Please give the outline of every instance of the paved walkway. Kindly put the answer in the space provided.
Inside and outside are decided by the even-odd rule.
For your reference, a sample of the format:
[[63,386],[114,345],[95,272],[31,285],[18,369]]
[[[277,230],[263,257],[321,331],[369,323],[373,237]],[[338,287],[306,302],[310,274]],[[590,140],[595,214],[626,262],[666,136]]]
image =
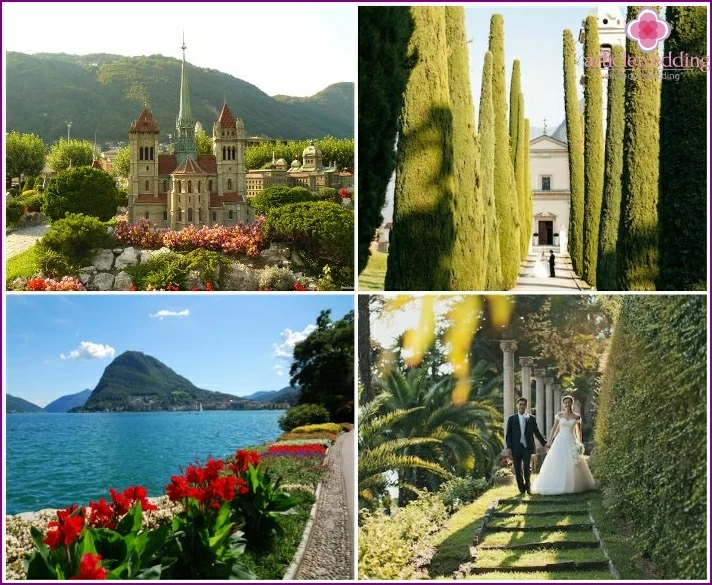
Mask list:
[[6,259],[14,256],[26,250],[36,243],[47,231],[49,227],[48,223],[43,225],[33,226],[18,229],[7,235],[5,241]]
[[[536,252],[529,255],[522,265],[520,269],[516,286],[511,290],[523,292],[537,292],[541,291],[556,292],[589,291],[593,290],[588,284],[576,276],[571,265],[570,257],[567,253],[555,255],[555,271],[556,277],[552,278],[548,277],[539,278],[532,275],[532,270],[536,261],[541,257],[541,252]],[[548,273],[548,254],[546,254],[546,267]]]
[[298,580],[350,580],[355,578],[354,563],[354,514],[355,492],[354,488],[355,446],[355,432],[351,431],[339,436],[333,446],[329,449],[325,462],[326,469],[317,503],[316,514],[304,555],[294,578]]

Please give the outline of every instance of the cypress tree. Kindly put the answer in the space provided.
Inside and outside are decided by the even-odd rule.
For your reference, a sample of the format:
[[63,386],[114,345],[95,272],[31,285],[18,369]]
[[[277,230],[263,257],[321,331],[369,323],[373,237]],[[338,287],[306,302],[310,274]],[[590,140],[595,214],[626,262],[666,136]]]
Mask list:
[[499,247],[499,230],[495,199],[494,182],[494,165],[495,147],[494,124],[494,110],[492,92],[492,53],[488,50],[485,54],[482,77],[482,87],[480,95],[479,126],[478,136],[480,148],[480,160],[482,196],[485,205],[486,247],[486,275],[485,290],[502,290],[502,280],[501,261]]
[[516,173],[516,156],[518,145],[518,139],[520,127],[520,115],[519,106],[520,108],[519,96],[521,92],[521,82],[520,61],[516,58],[513,62],[510,89],[510,103],[509,126],[509,131],[511,155],[512,162],[515,166],[515,175]]
[[499,239],[502,268],[502,284],[504,289],[511,289],[516,283],[520,261],[519,216],[513,165],[510,156],[510,152],[507,116],[504,41],[503,18],[501,14],[494,14],[491,18],[489,42],[489,49],[492,53],[493,66],[492,81],[492,90],[495,118],[495,157],[494,180],[495,198],[499,227]]
[[403,96],[410,66],[407,51],[408,42],[412,31],[412,21],[408,7],[359,7],[359,110],[358,114],[359,134],[369,139],[360,140],[358,146],[360,164],[358,206],[359,221],[358,246],[358,270],[360,274],[368,260],[370,243],[382,220],[381,212],[385,202],[386,188],[395,168],[395,144]]
[[620,290],[617,274],[617,246],[621,201],[621,177],[623,165],[624,108],[625,86],[624,54],[623,47],[617,46],[612,49],[613,67],[609,69],[607,114],[607,124],[605,154],[604,182],[596,281],[598,290]]
[[566,125],[571,197],[568,248],[574,270],[581,275],[583,260],[583,223],[584,201],[584,158],[582,120],[579,110],[578,102],[574,39],[570,30],[565,29],[563,35],[564,87],[565,99]]
[[585,21],[584,60],[584,89],[585,107],[584,116],[585,120],[584,139],[584,205],[583,228],[583,261],[581,275],[591,286],[596,286],[596,271],[603,184],[603,158],[604,152],[602,102],[602,79],[599,61],[600,51],[596,16],[588,16]]
[[[658,271],[658,251],[657,247],[660,131],[660,87],[659,72],[655,66],[646,67],[642,65],[629,72],[625,85],[625,125],[623,147],[624,157],[622,179],[622,198],[618,245],[618,270],[622,290],[654,290]],[[645,54],[637,47],[637,42],[626,39],[626,58],[641,59]],[[628,6],[627,21],[634,20],[644,7],[638,6]]]
[[524,175],[526,179],[526,188],[525,192],[526,204],[526,210],[525,221],[529,223],[523,223],[523,226],[528,226],[527,230],[529,233],[527,244],[523,254],[523,258],[527,255],[529,243],[532,237],[533,209],[533,195],[531,182],[530,161],[530,119],[524,118],[524,135],[525,153],[524,166],[525,168]]
[[[679,74],[679,80],[666,79],[662,82],[660,137],[660,167],[659,234],[660,269],[658,290],[706,290],[707,263],[706,258],[706,203],[707,199],[706,154],[707,73],[695,69],[686,71],[675,71],[670,74]],[[666,19],[671,26],[671,34],[665,42],[665,55],[671,52],[674,56],[684,52],[691,56],[702,57],[708,55],[707,38],[707,6],[667,6]]]
[[453,290],[483,290],[485,282],[484,207],[480,191],[479,158],[475,140],[476,130],[475,115],[469,71],[469,59],[465,26],[465,16],[464,7],[445,7],[446,34],[449,49],[448,68],[448,80],[453,128],[452,132],[455,186],[455,195],[451,204],[455,235],[450,282],[448,289]]
[[414,26],[407,54],[417,54],[418,60],[411,71],[405,91],[396,158],[396,181],[394,199],[394,219],[391,234],[385,285],[386,290],[449,290],[455,235],[452,207],[455,190],[453,151],[452,147],[453,119],[449,98],[445,11],[443,7],[416,6],[410,8]]
[[528,155],[528,143],[524,141],[525,128],[524,117],[524,100],[523,95],[520,91],[516,98],[518,105],[517,110],[519,121],[517,135],[517,144],[515,166],[515,173],[518,201],[518,207],[520,214],[520,254],[522,258],[526,258],[531,234],[531,226],[532,220],[528,213],[527,197],[529,192],[529,178],[526,174],[526,158]]

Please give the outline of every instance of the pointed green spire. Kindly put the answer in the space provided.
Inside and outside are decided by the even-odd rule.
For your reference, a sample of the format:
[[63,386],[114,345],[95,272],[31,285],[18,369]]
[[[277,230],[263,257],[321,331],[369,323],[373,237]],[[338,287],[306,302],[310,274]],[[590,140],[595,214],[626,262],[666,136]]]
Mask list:
[[183,59],[181,69],[180,105],[176,123],[177,137],[175,152],[177,159],[178,166],[189,156],[197,161],[197,146],[195,136],[195,122],[192,115],[186,70],[185,52],[186,46],[183,36],[182,52],[183,50]]

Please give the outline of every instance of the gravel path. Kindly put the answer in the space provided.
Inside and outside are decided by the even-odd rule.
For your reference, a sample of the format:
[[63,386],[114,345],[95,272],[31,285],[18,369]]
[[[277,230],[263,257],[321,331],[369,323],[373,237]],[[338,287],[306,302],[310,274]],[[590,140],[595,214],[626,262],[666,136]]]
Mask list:
[[34,226],[18,229],[7,235],[5,241],[6,258],[14,256],[24,251],[33,245],[46,233],[49,227],[46,223],[45,225]]
[[296,580],[343,580],[354,579],[354,551],[352,514],[349,503],[351,486],[347,489],[348,474],[344,474],[344,468],[353,470],[354,464],[353,449],[344,443],[354,442],[354,431],[339,435],[334,445],[330,448],[325,461],[327,468],[323,479],[318,501],[316,514],[304,555],[295,576]]

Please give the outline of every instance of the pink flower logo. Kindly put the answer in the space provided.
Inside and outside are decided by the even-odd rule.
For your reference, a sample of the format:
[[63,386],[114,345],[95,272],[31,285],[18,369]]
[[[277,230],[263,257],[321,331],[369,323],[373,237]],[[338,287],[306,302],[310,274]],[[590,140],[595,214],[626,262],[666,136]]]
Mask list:
[[630,39],[636,41],[638,46],[641,51],[648,53],[656,50],[659,42],[666,39],[670,35],[671,29],[670,25],[666,22],[660,19],[656,11],[649,9],[644,9],[638,14],[638,18],[627,23],[626,28],[626,36]]

